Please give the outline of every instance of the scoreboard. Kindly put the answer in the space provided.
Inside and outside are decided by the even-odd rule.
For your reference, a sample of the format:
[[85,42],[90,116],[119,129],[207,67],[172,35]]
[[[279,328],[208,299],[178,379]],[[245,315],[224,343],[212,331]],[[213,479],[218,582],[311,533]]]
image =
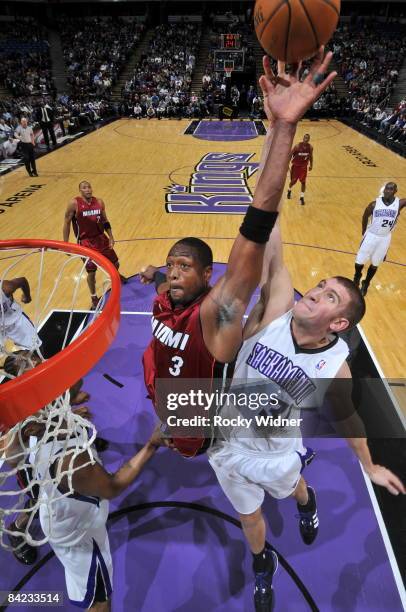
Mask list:
[[220,34],[220,41],[221,49],[228,50],[239,50],[241,47],[241,34],[230,33],[226,34]]

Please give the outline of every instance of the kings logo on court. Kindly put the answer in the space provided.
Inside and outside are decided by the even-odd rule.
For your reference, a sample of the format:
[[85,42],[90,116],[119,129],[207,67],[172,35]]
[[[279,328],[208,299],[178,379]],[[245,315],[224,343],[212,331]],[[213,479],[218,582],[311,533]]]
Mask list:
[[218,214],[244,214],[254,199],[247,180],[258,170],[259,163],[249,162],[254,153],[208,153],[200,160],[191,176],[187,186],[175,184],[168,187],[165,200],[167,213]]

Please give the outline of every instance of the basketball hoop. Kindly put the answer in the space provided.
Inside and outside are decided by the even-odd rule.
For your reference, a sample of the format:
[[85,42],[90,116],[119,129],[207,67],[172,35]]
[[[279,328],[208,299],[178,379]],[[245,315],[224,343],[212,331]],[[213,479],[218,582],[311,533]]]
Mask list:
[[231,78],[232,71],[234,70],[234,60],[225,60],[224,63],[224,67],[225,77],[227,78]]
[[[57,293],[57,284],[61,281],[64,269],[75,278],[71,295],[71,311],[78,306],[77,300],[80,281],[86,281],[85,262],[90,259],[104,272],[111,286],[110,294],[102,310],[94,316],[83,333],[61,351],[35,368],[0,386],[0,430],[5,427],[10,428],[53,400],[91,369],[104,353],[112,341],[118,329],[120,313],[120,281],[118,273],[114,265],[98,252],[72,243],[43,240],[20,239],[22,240],[0,241],[0,260],[7,250],[12,262],[0,276],[0,286],[4,279],[17,275],[15,269],[24,271],[24,264],[27,258],[37,256],[39,265],[38,295],[43,283],[45,269],[45,255],[59,255],[59,264],[53,261],[53,270],[59,270],[53,290],[43,306],[48,310],[55,309],[52,299]],[[37,314],[35,326],[40,325],[40,294],[35,303]],[[3,343],[1,324],[0,325],[0,348]],[[18,255],[17,250],[22,250],[24,254]],[[42,312],[46,317],[49,312]],[[26,276],[21,271],[20,276]],[[0,309],[0,324],[2,314]]]
[[[17,550],[26,544],[38,546],[53,538],[58,538],[58,522],[55,518],[54,504],[73,492],[72,477],[75,471],[95,462],[97,454],[92,445],[97,434],[93,424],[83,416],[72,411],[69,388],[91,369],[104,353],[113,340],[118,329],[120,313],[120,278],[115,266],[98,252],[71,243],[43,240],[20,239],[0,242],[0,290],[4,281],[14,277],[29,276],[27,269],[37,269],[36,278],[29,278],[33,309],[33,345],[24,354],[13,352],[6,334],[12,328],[6,326],[5,305],[0,291],[0,347],[2,354],[3,383],[0,388],[0,545],[6,549]],[[44,358],[37,333],[44,318],[54,311],[66,314],[66,329],[62,329],[60,350],[48,359]],[[81,307],[81,301],[88,298],[86,264],[90,259],[96,264],[102,283],[102,297],[96,310],[91,313]],[[46,522],[41,521],[44,536],[36,540],[30,530],[34,518],[40,508]],[[82,324],[76,331],[71,329],[74,316],[79,310],[84,311]],[[54,278],[53,286],[42,296],[45,278],[49,287],[49,278]],[[20,526],[9,522],[9,517],[17,515]],[[74,459],[85,454],[86,458],[76,465]],[[58,488],[63,478],[66,483],[64,491]]]

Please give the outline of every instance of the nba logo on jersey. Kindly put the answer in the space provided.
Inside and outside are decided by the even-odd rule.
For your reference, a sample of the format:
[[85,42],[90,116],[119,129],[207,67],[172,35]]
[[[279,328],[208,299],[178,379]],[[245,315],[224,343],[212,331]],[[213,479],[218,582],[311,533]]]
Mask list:
[[316,369],[320,371],[326,364],[326,361],[323,359],[322,359],[317,363],[316,368]]

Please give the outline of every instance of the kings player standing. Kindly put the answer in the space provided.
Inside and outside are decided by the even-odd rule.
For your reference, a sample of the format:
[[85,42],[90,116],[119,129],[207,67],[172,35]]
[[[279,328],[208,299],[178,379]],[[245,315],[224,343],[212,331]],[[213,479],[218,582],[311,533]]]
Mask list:
[[291,172],[290,182],[286,198],[291,199],[291,189],[299,179],[301,185],[300,202],[303,206],[305,203],[304,197],[306,186],[307,170],[311,171],[313,167],[313,147],[309,144],[310,138],[310,134],[305,134],[302,142],[298,143],[291,151],[291,167],[290,174]]

